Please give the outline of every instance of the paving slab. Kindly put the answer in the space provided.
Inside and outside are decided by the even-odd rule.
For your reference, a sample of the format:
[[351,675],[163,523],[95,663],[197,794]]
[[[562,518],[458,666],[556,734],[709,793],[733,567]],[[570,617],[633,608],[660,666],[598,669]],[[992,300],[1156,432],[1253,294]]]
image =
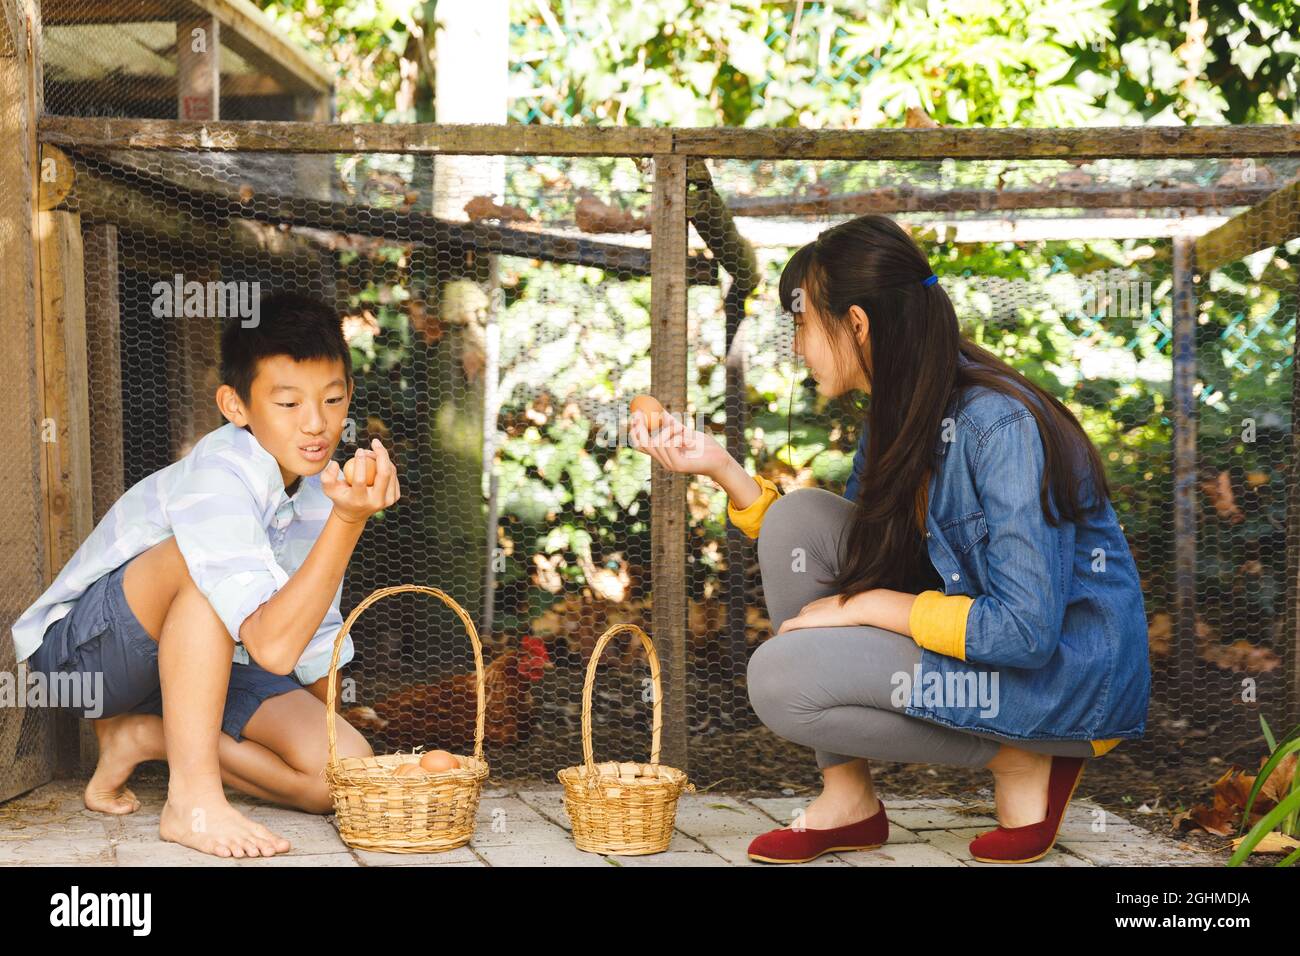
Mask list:
[[[678,801],[674,833],[667,852],[635,856],[588,853],[575,847],[559,782],[485,788],[481,796],[475,834],[468,845],[444,852],[407,854],[352,849],[341,840],[334,815],[311,814],[284,807],[227,789],[232,805],[292,841],[291,851],[268,858],[220,858],[159,839],[158,820],[166,799],[166,782],[152,777],[131,785],[142,805],[136,813],[118,816],[88,812],[81,803],[84,781],[56,780],[0,806],[0,823],[0,866],[404,866],[577,866],[582,867],[761,866],[784,868],[749,860],[746,849],[756,835],[791,823],[796,813],[811,802],[815,794],[743,795],[711,792],[683,794]],[[900,799],[882,794],[891,823],[889,843],[874,850],[827,854],[804,866],[924,866],[1013,867],[972,860],[967,846],[973,837],[997,825],[987,792],[979,792],[966,801],[954,798]],[[1107,866],[1222,865],[1223,859],[1145,830],[1085,799],[1071,802],[1053,851],[1029,866]]]

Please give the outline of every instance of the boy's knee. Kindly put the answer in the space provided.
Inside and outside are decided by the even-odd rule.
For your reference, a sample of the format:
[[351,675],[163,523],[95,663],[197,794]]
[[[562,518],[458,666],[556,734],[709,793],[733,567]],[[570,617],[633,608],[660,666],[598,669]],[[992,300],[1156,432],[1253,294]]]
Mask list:
[[[299,797],[298,806],[306,812],[324,814],[331,813],[335,809],[325,774],[325,761],[304,775],[305,779]],[[362,735],[343,722],[339,722],[336,749],[339,758],[374,756],[371,747]]]
[[330,793],[329,784],[324,775],[323,765],[316,773],[308,776],[298,796],[298,804],[299,808],[309,813],[326,814],[334,811],[334,805]]

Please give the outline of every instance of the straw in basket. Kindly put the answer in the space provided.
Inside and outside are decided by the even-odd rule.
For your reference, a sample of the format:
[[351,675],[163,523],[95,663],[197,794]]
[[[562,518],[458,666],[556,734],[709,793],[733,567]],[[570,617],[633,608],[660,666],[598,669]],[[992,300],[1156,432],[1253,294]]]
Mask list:
[[[473,837],[482,784],[490,772],[483,754],[485,707],[485,679],[480,640],[471,619],[456,601],[439,589],[415,585],[402,585],[375,590],[351,612],[337,635],[330,664],[327,703],[327,721],[329,756],[326,773],[342,839],[351,847],[399,853],[437,852],[464,845]],[[472,641],[476,670],[477,717],[473,755],[456,755],[461,767],[432,775],[393,776],[398,765],[420,761],[418,753],[338,758],[335,709],[335,676],[344,639],[361,612],[382,597],[409,591],[428,594],[441,599],[460,617]]]
[[[576,846],[585,851],[623,855],[638,855],[662,852],[668,848],[672,836],[678,797],[683,790],[695,792],[683,771],[659,763],[662,715],[660,665],[653,643],[641,628],[634,624],[617,624],[606,630],[596,644],[589,661],[583,690],[582,721],[584,764],[563,769],[557,774],[564,787],[564,799]],[[610,761],[594,763],[591,730],[591,700],[598,659],[612,637],[624,631],[636,633],[645,648],[653,685],[652,745],[650,763]]]

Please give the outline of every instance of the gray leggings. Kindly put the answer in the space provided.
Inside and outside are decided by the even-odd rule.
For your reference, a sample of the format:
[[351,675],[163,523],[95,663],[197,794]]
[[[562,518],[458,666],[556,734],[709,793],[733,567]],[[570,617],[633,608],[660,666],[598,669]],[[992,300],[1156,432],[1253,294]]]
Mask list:
[[[826,489],[801,489],[777,499],[764,515],[758,545],[763,586],[774,636],[759,646],[748,664],[748,691],[752,706],[762,722],[782,738],[814,748],[819,769],[860,758],[983,768],[1006,741],[1022,749],[1066,756],[1092,756],[1092,746],[1087,740],[1018,740],[987,732],[960,730],[912,716],[891,703],[893,673],[912,674],[921,649],[910,637],[876,626],[815,627],[774,634],[784,621],[797,615],[806,603],[835,593],[817,579],[830,579],[840,559],[840,544],[852,516],[854,504]],[[802,547],[805,565],[796,571],[791,552]]]

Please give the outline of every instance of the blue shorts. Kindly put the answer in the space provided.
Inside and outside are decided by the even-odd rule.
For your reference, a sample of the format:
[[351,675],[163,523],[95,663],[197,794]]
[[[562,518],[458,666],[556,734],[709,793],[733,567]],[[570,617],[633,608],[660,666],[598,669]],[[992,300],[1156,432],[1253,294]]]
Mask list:
[[[30,673],[82,675],[82,686],[97,685],[98,700],[91,700],[89,707],[78,706],[88,718],[111,717],[126,713],[162,714],[162,696],[158,663],[158,646],[132,612],[126,600],[122,583],[128,561],[92,583],[74,604],[70,612],[47,628],[41,645],[25,662]],[[264,699],[304,687],[291,675],[277,675],[252,662],[245,664],[232,662],[221,730],[240,742],[245,726]],[[93,677],[102,673],[102,682]]]

